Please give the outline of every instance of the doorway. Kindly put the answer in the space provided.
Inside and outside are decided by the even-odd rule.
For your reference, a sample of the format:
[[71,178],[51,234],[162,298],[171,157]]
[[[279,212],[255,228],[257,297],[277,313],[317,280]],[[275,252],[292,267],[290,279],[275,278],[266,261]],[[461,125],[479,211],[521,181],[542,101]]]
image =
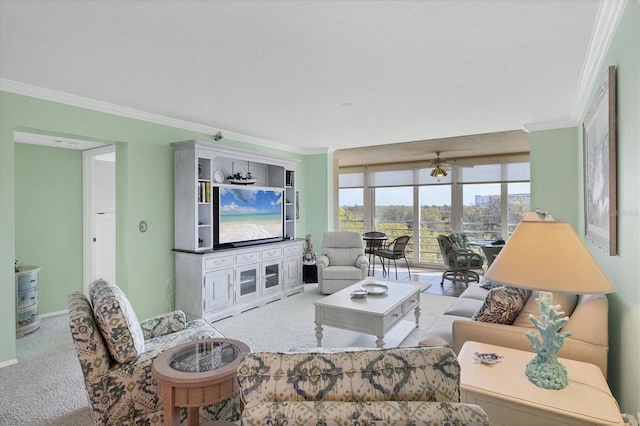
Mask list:
[[83,292],[88,298],[89,286],[94,280],[101,278],[110,282],[116,282],[116,159],[115,146],[111,145],[83,151]]

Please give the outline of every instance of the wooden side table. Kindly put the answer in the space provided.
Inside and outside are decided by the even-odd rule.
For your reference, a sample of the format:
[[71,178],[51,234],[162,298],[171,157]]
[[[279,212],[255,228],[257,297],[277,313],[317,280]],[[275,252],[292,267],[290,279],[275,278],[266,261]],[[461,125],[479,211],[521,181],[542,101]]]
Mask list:
[[164,425],[180,425],[179,407],[188,407],[188,425],[193,426],[199,425],[199,407],[217,402],[233,395],[239,391],[236,372],[242,354],[250,352],[250,348],[242,342],[235,340],[220,338],[201,339],[181,344],[167,350],[157,357],[152,363],[152,371],[159,385],[159,393],[164,402]]
[[[525,366],[535,355],[534,353],[469,341],[463,345],[458,358],[461,366],[461,402],[476,404],[482,407],[487,414],[492,425],[624,425],[617,402],[613,397],[600,369],[592,364],[566,359],[561,359],[567,370],[569,383],[566,388],[559,390],[549,390],[538,387],[529,381],[525,374]],[[504,356],[501,361],[491,366],[474,362],[474,352],[495,353]]]

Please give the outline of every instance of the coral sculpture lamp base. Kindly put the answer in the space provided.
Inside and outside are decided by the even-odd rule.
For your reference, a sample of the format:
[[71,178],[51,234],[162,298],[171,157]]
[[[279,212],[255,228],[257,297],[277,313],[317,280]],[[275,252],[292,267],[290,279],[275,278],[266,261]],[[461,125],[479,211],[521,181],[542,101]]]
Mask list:
[[538,356],[537,356],[527,364],[525,372],[530,382],[541,388],[548,389],[559,390],[565,388],[568,383],[566,367],[555,357],[551,359],[543,360]]
[[530,314],[530,319],[539,332],[542,340],[539,340],[533,330],[526,333],[536,355],[527,365],[525,371],[529,381],[542,388],[557,390],[562,389],[568,385],[566,368],[559,362],[557,355],[567,337],[571,336],[571,332],[564,332],[560,331],[568,321],[563,312],[559,312],[560,305],[552,305],[553,296],[551,292],[540,291],[536,301],[539,305],[540,313],[540,319]]

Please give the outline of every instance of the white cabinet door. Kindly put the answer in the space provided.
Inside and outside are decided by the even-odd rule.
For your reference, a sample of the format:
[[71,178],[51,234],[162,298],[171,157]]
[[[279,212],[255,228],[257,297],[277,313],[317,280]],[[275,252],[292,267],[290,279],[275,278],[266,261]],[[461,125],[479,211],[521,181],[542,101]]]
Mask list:
[[285,288],[299,284],[302,282],[302,269],[300,256],[291,256],[283,259],[283,284]]
[[221,309],[225,309],[232,305],[234,301],[233,282],[234,271],[232,267],[228,269],[224,269],[208,272],[205,275],[205,292],[204,311],[209,312]]

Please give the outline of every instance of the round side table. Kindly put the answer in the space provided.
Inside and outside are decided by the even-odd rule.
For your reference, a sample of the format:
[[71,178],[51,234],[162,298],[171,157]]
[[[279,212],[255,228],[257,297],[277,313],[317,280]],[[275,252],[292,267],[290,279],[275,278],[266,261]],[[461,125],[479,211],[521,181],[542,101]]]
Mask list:
[[165,351],[154,360],[152,366],[152,371],[159,385],[159,393],[164,402],[164,425],[179,425],[179,407],[188,407],[188,425],[195,426],[199,424],[199,407],[217,402],[233,395],[239,391],[236,373],[242,354],[250,352],[250,348],[244,343],[236,340],[221,338],[209,338],[196,340],[178,345]]

